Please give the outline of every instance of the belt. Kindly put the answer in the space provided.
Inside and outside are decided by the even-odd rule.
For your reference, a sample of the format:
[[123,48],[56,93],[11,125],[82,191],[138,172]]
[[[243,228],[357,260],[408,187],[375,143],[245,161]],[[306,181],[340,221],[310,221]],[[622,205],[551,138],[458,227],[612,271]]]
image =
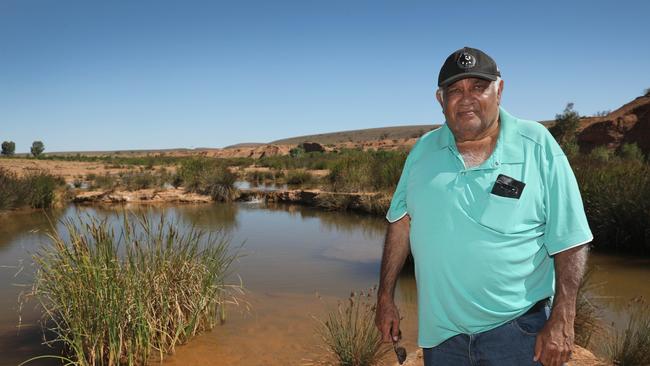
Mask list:
[[536,303],[525,313],[522,315],[526,315],[534,313],[540,311],[546,306],[549,299],[550,298],[546,298],[541,300]]

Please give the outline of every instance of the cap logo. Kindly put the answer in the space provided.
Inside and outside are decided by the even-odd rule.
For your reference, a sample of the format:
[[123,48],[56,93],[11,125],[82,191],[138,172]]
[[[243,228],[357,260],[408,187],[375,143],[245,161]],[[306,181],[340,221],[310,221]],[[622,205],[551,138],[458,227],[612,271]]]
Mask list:
[[468,69],[472,68],[476,66],[476,61],[475,57],[470,54],[466,52],[462,52],[464,53],[461,53],[457,61],[457,65],[462,69]]

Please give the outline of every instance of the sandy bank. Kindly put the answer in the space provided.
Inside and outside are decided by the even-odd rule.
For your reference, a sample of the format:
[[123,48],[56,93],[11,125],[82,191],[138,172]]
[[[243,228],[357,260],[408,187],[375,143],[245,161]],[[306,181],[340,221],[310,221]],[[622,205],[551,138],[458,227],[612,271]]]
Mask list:
[[[573,352],[571,359],[566,365],[569,366],[608,366],[612,364],[596,357],[593,353],[586,349],[576,345]],[[423,364],[422,354],[422,350],[418,348],[417,352],[410,352],[409,356],[406,362],[401,366],[419,366]],[[395,365],[398,366],[399,365],[396,361]]]

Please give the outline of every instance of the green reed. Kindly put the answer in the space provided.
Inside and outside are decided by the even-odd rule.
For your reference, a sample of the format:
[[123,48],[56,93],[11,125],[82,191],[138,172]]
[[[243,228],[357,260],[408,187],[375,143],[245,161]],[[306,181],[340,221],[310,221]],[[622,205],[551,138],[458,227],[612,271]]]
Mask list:
[[32,171],[20,176],[4,168],[0,168],[0,211],[23,207],[40,208],[49,208],[54,204],[56,197],[56,189],[64,184],[63,180],[44,171]]
[[318,319],[316,331],[324,343],[324,347],[337,365],[344,366],[366,366],[377,365],[385,354],[391,349],[382,343],[381,335],[374,323],[375,309],[373,295],[374,289],[366,293],[362,292],[358,293],[353,292],[345,302],[339,302],[337,308],[329,311],[325,316],[325,320]]
[[630,302],[627,314],[629,315],[627,328],[622,331],[616,331],[610,339],[607,349],[610,358],[615,365],[626,366],[643,366],[650,365],[650,312],[647,307],[647,302],[641,297],[637,297]]
[[594,335],[602,333],[604,329],[602,325],[602,306],[598,302],[595,293],[605,284],[601,283],[593,283],[592,277],[593,273],[593,268],[589,268],[585,273],[578,289],[576,304],[576,314],[574,322],[575,338],[575,343],[588,349]]
[[44,314],[44,323],[56,336],[47,344],[62,344],[68,358],[76,365],[143,365],[153,358],[161,360],[168,354],[173,353],[176,346],[186,342],[199,332],[212,329],[218,322],[225,320],[225,305],[236,300],[236,291],[242,287],[225,283],[232,263],[239,255],[231,250],[229,238],[221,231],[207,233],[192,227],[179,229],[175,224],[166,222],[163,215],[155,223],[146,217],[124,213],[120,231],[114,230],[107,221],[91,217],[71,219],[63,222],[65,235],[56,230],[49,235],[50,243],[34,255],[37,271],[30,297],[36,298]]

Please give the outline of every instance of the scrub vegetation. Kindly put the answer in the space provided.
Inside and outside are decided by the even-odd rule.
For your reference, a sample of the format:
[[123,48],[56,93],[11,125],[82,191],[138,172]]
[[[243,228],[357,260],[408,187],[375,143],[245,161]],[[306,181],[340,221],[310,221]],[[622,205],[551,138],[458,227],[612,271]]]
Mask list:
[[177,173],[178,184],[183,186],[187,191],[210,195],[214,200],[221,201],[229,201],[233,199],[236,192],[234,184],[237,179],[237,175],[229,170],[227,165],[223,161],[214,159],[197,158],[183,161]]
[[63,186],[64,182],[60,179],[42,171],[34,171],[21,176],[0,167],[0,211],[24,207],[39,208],[49,208],[54,204],[56,196],[56,189]]
[[617,252],[637,253],[646,255],[650,254],[650,164],[635,153],[629,154],[612,154],[607,160],[600,157],[595,158],[590,155],[579,155],[571,158],[571,164],[579,184],[589,224],[595,238],[593,246],[598,249]]
[[199,332],[212,329],[216,324],[225,320],[225,305],[235,301],[240,285],[234,286],[226,284],[232,262],[239,256],[230,246],[230,239],[220,231],[209,234],[191,227],[181,231],[175,224],[166,222],[163,215],[158,222],[149,221],[146,216],[137,216],[125,213],[118,231],[105,220],[81,217],[65,221],[61,232],[55,230],[50,236],[49,243],[33,256],[37,270],[32,291],[25,299],[36,299],[44,315],[44,327],[56,335],[46,343],[63,347],[68,364],[81,365],[144,365],[154,359],[160,360],[174,351],[175,347],[188,341]]
[[569,102],[563,113],[556,115],[556,124],[549,129],[569,159],[579,185],[590,227],[594,235],[593,248],[607,251],[637,253],[646,255],[650,254],[650,163],[637,144],[624,144],[616,151],[601,146],[595,148],[588,153],[580,153],[576,137],[580,116],[573,108],[573,104]]
[[351,293],[347,301],[339,302],[337,307],[328,311],[324,319],[317,319],[316,331],[322,340],[325,349],[331,360],[324,361],[329,365],[352,366],[368,366],[377,365],[385,354],[392,349],[382,344],[381,335],[374,323],[375,309],[373,294],[374,290],[367,292]]
[[328,178],[328,182],[332,190],[338,192],[362,192],[393,191],[399,180],[407,153],[405,152],[381,151],[350,151],[342,156],[331,165]]

